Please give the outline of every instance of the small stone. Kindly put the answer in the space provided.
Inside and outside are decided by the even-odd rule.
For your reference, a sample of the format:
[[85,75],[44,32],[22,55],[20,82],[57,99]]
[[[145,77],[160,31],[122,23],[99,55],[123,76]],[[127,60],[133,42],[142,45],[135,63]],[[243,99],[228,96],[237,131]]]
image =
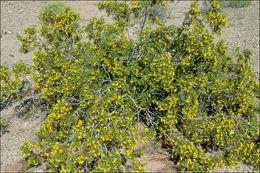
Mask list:
[[7,31],[7,34],[11,35],[13,33],[11,31]]
[[42,173],[46,172],[42,169],[37,170],[33,171],[35,173]]
[[25,10],[21,9],[17,12],[20,13],[21,13]]

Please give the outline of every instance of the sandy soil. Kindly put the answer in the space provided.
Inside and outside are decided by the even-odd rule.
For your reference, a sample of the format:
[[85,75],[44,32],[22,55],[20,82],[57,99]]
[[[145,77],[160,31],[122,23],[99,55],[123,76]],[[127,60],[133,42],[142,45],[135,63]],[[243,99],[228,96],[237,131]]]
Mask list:
[[[19,41],[15,38],[17,33],[21,34],[23,28],[35,24],[39,26],[40,22],[37,16],[39,11],[43,5],[47,3],[46,1],[25,1],[21,2],[15,1],[1,1],[1,63],[11,65],[17,61],[22,60],[27,64],[32,64],[32,51],[25,55],[18,52],[20,45]],[[251,63],[255,72],[259,72],[259,2],[254,1],[251,5],[247,7],[239,9],[229,8],[224,8],[224,13],[228,19],[228,27],[224,29],[223,34],[220,38],[224,38],[228,46],[232,48],[239,46],[242,48],[248,48],[252,50],[254,54]],[[18,103],[14,104],[1,112],[1,117],[9,122],[9,132],[1,136],[1,165],[2,169],[22,159],[22,156],[19,149],[23,141],[32,140],[36,139],[36,132],[40,127],[42,113],[40,112],[35,113],[30,119],[23,120],[15,116],[16,112],[15,107]],[[146,168],[147,171],[157,171],[170,172],[174,171],[174,165],[169,161],[165,152],[160,150],[159,148],[147,143],[145,153],[147,157],[142,159],[142,161],[147,163]],[[67,3],[72,6],[72,8],[80,14],[81,18],[80,23],[83,25],[87,24],[90,18],[104,16],[104,13],[100,13],[97,8],[97,2],[89,1],[71,1]],[[190,1],[182,1],[177,4],[173,3],[169,4],[169,8],[173,8],[171,16],[166,21],[167,24],[173,24],[180,25],[184,17],[183,13],[189,9],[190,5]],[[252,169],[243,165],[235,167],[216,168],[212,171],[252,171]],[[108,20],[111,21],[111,18],[104,17]],[[38,169],[43,169],[42,167]]]

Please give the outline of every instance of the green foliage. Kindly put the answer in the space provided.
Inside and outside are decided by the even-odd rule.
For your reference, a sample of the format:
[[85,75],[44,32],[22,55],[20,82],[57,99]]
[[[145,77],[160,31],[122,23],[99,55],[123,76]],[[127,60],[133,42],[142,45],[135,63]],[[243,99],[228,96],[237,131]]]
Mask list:
[[29,109],[28,107],[27,109],[23,116],[21,116],[22,118],[22,120],[26,120],[30,118],[31,118],[31,116],[35,114],[37,110],[37,107],[34,105],[30,105]]
[[0,67],[1,89],[1,95],[0,102],[3,102],[9,99],[20,99],[21,97],[21,91],[26,81],[27,80],[22,77],[27,74],[31,71],[31,68],[26,66],[22,61],[18,61],[17,63],[12,66],[11,70],[9,70],[8,66],[2,65],[1,63]]
[[21,152],[22,152],[24,156],[29,156],[26,158],[27,164],[26,168],[28,169],[34,166],[40,165],[39,164],[39,156],[31,150],[33,150],[33,145],[30,141],[27,143],[23,142],[21,148]]
[[47,12],[52,11],[52,13],[56,15],[56,14],[60,13],[68,7],[65,3],[57,1],[58,2],[54,2],[48,3],[44,6],[42,8],[39,14],[39,19],[43,21],[44,21],[44,18]]
[[37,42],[35,40],[35,25],[31,26],[33,27],[26,28],[23,30],[24,34],[28,35],[24,38],[18,34],[16,35],[18,40],[22,42],[22,45],[19,50],[22,53],[27,53],[29,50],[29,46],[30,44],[34,44],[35,47],[37,44]]
[[[191,9],[187,12],[182,26],[178,27],[173,25],[167,26],[148,7],[166,4],[162,1],[131,1],[130,3],[105,1],[98,4],[99,9],[104,10],[116,20],[110,25],[102,18],[92,18],[86,27],[81,28],[78,23],[79,16],[70,8],[66,8],[56,15],[47,10],[42,17],[42,25],[36,40],[43,40],[35,48],[33,61],[34,65],[33,78],[35,87],[41,91],[42,96],[49,104],[49,114],[42,127],[38,132],[39,139],[35,142],[23,143],[22,150],[30,166],[39,164],[39,158],[45,159],[48,163],[48,168],[55,172],[133,171],[144,171],[144,167],[137,159],[143,154],[136,146],[138,139],[151,138],[162,141],[171,151],[172,159],[178,164],[178,169],[187,171],[206,171],[218,166],[235,165],[241,162],[252,165],[257,169],[259,165],[259,135],[258,131],[259,123],[256,119],[256,109],[253,100],[255,96],[254,91],[257,84],[249,62],[252,54],[249,50],[242,51],[238,50],[232,55],[227,54],[228,50],[223,39],[214,44],[214,34],[221,34],[221,30],[226,24],[226,18],[220,11],[220,5],[213,0],[210,4],[212,8],[204,14],[199,10],[197,2],[192,2]],[[131,40],[127,37],[126,32],[130,15],[143,16],[143,24],[136,40]],[[145,128],[138,134],[138,123],[144,124]],[[209,154],[220,150],[223,155],[215,155]],[[152,21],[153,25],[145,24],[148,19]],[[83,41],[83,34],[87,36],[88,41]],[[205,26],[206,22],[210,24],[210,30]]]
[[[76,42],[78,39],[76,36],[72,37],[73,33],[78,29],[79,24],[76,22],[79,18],[79,14],[76,13],[71,10],[71,7],[67,7],[61,12],[63,13],[57,13],[57,14],[53,12],[53,9],[49,9],[44,12],[41,18],[41,20],[43,24],[39,31],[40,37],[44,38],[46,40],[47,44],[49,44],[56,47],[60,46],[60,44],[62,44],[67,41],[72,41],[74,38]],[[72,49],[69,45],[68,49]],[[41,46],[40,49],[42,48]]]
[[0,120],[0,136],[6,132],[9,127],[9,125],[1,119]]
[[156,16],[158,16],[159,20],[164,20],[167,16],[167,7],[164,5],[158,5],[154,6],[151,10],[151,13]]
[[240,8],[249,6],[252,2],[252,0],[218,0],[220,3],[221,7],[225,7]]

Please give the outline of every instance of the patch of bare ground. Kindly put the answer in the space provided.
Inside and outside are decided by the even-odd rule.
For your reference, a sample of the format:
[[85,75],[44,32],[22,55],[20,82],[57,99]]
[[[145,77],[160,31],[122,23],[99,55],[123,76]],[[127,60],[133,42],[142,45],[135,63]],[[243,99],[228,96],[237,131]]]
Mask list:
[[152,141],[146,140],[142,143],[142,148],[144,152],[145,157],[141,157],[139,160],[143,163],[145,164],[145,168],[146,172],[176,172],[176,165],[170,160],[170,156],[166,150],[162,148],[161,147],[156,141]]
[[5,133],[1,135],[1,168],[3,169],[12,165],[23,159],[23,155],[21,154],[20,147],[22,142],[30,140],[35,141],[37,137],[36,133],[40,128],[42,120],[46,113],[39,108],[35,108],[39,106],[38,105],[34,107],[28,104],[23,103],[30,98],[26,98],[21,101],[13,103],[6,108],[1,111],[1,119],[8,124],[8,128]]

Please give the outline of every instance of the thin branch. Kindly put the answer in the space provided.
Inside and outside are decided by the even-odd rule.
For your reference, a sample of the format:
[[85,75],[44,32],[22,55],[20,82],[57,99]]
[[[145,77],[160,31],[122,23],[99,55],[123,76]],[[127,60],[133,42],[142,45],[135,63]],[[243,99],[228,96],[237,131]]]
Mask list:
[[111,81],[112,81],[111,77],[105,68],[103,64],[102,66],[104,70],[108,76],[110,80]]

